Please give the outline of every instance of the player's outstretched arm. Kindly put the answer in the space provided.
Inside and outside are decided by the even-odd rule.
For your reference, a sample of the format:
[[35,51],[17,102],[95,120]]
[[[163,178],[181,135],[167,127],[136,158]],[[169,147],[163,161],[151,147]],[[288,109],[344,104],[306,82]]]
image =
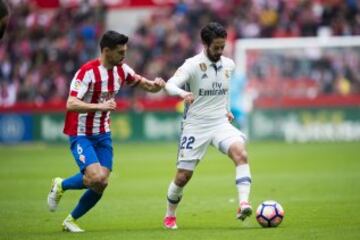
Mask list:
[[193,93],[192,92],[188,92],[184,90],[179,87],[174,83],[170,80],[166,83],[166,84],[165,88],[166,92],[170,95],[178,96],[182,98],[185,102],[185,103],[189,104],[193,103],[194,99]]
[[69,96],[66,107],[68,111],[81,112],[86,112],[105,111],[114,111],[116,108],[116,103],[114,99],[110,99],[105,101],[101,103],[87,103],[73,96]]
[[185,102],[185,103],[190,104],[194,101],[194,97],[192,92],[184,91],[181,87],[185,85],[189,80],[193,71],[193,64],[190,63],[186,61],[175,73],[167,82],[165,87],[165,91],[170,95],[174,96],[178,96],[182,98]]
[[164,88],[166,83],[165,82],[163,79],[158,77],[153,80],[153,81],[146,79],[146,78],[139,75],[134,76],[138,79],[139,79],[139,83],[138,86],[142,88],[144,90],[150,92],[157,92]]

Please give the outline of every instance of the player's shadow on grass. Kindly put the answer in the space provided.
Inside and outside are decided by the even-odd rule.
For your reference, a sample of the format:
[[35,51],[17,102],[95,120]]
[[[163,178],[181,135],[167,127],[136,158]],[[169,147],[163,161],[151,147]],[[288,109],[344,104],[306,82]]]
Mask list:
[[258,226],[237,226],[239,227],[233,226],[206,226],[208,227],[200,226],[202,227],[193,226],[189,227],[189,226],[182,227],[176,230],[166,229],[164,227],[160,226],[161,227],[133,228],[124,228],[118,227],[120,228],[102,229],[96,229],[92,230],[90,229],[86,232],[98,232],[96,233],[104,232],[102,233],[109,232],[129,232],[127,233],[134,232],[148,232],[152,231],[159,232],[187,232],[196,230],[197,231],[242,231],[251,230],[264,229]]
[[[197,230],[215,231],[223,230],[232,231],[244,231],[248,230],[261,229],[260,227],[254,226],[237,226],[239,227],[233,226],[227,226],[229,227],[224,226],[218,227],[220,226],[215,226],[199,227],[194,226],[190,227],[184,227],[177,230],[175,231],[185,231],[190,230],[188,231]],[[165,228],[164,230],[166,230]]]

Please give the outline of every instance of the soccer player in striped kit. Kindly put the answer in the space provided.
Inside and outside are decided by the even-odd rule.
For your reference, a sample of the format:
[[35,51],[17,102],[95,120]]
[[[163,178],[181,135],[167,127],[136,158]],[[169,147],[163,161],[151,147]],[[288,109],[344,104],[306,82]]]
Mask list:
[[151,81],[137,74],[127,65],[123,62],[127,48],[128,37],[114,31],[108,31],[102,37],[100,43],[101,54],[99,58],[88,62],[81,67],[76,73],[71,83],[69,96],[67,102],[67,111],[64,129],[64,133],[69,135],[70,147],[75,160],[80,170],[80,172],[68,178],[64,179],[58,177],[53,179],[52,187],[47,199],[48,205],[50,211],[55,211],[62,196],[64,191],[72,189],[87,189],[76,206],[63,222],[63,230],[71,232],[84,232],[75,221],[89,211],[100,200],[107,185],[113,162],[113,154],[112,141],[110,133],[110,112],[116,109],[115,95],[120,90],[122,86],[126,84],[133,87],[137,86],[146,91],[153,92],[159,91],[165,86],[165,82],[160,78]]
[[[174,179],[169,186],[167,196],[167,209],[163,223],[166,229],[177,229],[175,211],[182,197],[184,188],[191,178],[197,165],[203,157],[209,145],[211,144],[223,153],[228,155],[234,164],[236,169],[235,174],[236,174],[235,181],[237,186],[239,199],[239,207],[236,216],[238,219],[243,220],[251,215],[252,211],[249,200],[251,177],[245,145],[246,139],[245,135],[229,123],[234,117],[230,111],[229,96],[229,84],[230,78],[235,68],[234,61],[226,57],[222,56],[224,50],[227,33],[224,27],[218,23],[210,23],[201,30],[201,37],[204,47],[203,51],[191,58],[187,59],[183,65],[178,69],[174,75],[166,84],[165,90],[171,95],[177,95],[184,99],[186,105],[182,127],[177,163],[177,171]],[[179,88],[185,84],[185,90]]]

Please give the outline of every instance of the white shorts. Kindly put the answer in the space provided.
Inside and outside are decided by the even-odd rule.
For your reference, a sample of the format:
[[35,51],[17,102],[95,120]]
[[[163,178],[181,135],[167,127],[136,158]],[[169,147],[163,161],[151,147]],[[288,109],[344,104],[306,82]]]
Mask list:
[[205,154],[210,143],[223,153],[228,154],[229,147],[235,142],[240,142],[244,143],[246,140],[246,135],[236,128],[229,122],[225,121],[219,123],[221,124],[202,126],[190,124],[185,124],[182,131],[179,145],[178,156],[178,168],[181,168],[181,162],[189,161],[193,161],[198,162],[197,160],[201,160]]

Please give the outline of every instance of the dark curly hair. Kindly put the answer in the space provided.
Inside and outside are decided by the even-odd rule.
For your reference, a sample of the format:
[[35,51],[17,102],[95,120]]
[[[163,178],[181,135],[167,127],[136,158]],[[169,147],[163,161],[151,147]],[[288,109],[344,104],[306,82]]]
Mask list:
[[123,45],[127,43],[128,42],[128,38],[126,35],[118,33],[118,32],[109,30],[111,31],[109,31],[105,32],[100,41],[100,49],[102,50],[106,47],[113,49],[118,45]]
[[227,33],[225,28],[219,23],[215,22],[212,22],[210,23],[201,29],[201,38],[203,42],[204,43],[209,46],[213,41],[216,38],[225,38],[227,37]]

